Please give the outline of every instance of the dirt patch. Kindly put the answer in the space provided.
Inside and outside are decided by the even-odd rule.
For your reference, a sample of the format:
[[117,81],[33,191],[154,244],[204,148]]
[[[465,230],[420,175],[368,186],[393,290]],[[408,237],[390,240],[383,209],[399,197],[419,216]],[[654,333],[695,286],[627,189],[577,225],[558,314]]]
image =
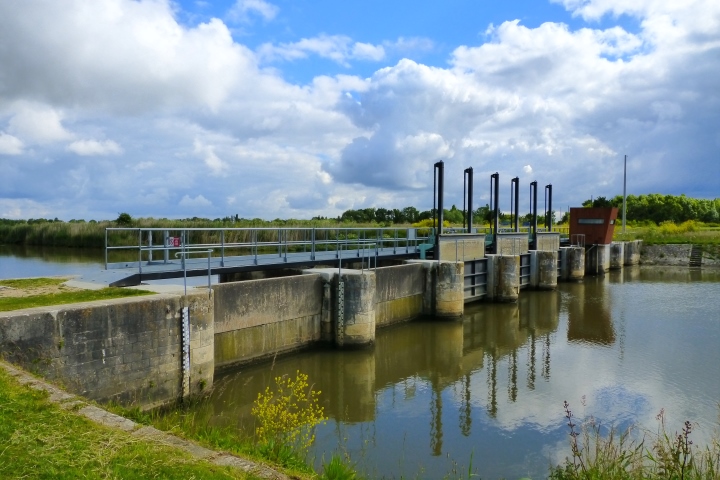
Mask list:
[[[1,285],[0,286],[0,298],[12,298],[25,297],[39,295],[52,294],[76,291],[83,289],[67,286],[63,284],[57,285],[47,285],[35,287],[19,288]],[[71,278],[65,278],[65,280],[69,280]]]

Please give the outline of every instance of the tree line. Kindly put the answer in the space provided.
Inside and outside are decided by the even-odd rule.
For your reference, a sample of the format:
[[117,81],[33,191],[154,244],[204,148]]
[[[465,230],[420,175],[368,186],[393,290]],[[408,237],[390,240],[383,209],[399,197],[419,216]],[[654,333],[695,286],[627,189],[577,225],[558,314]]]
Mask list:
[[[678,223],[694,220],[709,223],[720,223],[720,198],[712,199],[699,199],[688,197],[683,194],[679,196],[656,194],[648,194],[646,195],[628,195],[626,201],[626,217],[628,221],[661,223],[667,221]],[[602,197],[587,200],[581,204],[585,207],[617,207],[622,209],[623,199],[622,194],[609,199]]]

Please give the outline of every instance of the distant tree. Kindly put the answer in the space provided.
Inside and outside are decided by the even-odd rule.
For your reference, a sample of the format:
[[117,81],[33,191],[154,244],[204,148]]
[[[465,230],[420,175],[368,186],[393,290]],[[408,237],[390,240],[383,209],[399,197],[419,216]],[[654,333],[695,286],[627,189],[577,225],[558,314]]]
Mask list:
[[133,222],[132,218],[128,213],[124,213],[124,212],[119,214],[115,222],[118,226],[124,227],[131,226]]
[[419,215],[420,217],[420,213],[415,207],[409,206],[411,207],[405,207],[402,211],[403,221],[409,223],[414,223],[420,220]]

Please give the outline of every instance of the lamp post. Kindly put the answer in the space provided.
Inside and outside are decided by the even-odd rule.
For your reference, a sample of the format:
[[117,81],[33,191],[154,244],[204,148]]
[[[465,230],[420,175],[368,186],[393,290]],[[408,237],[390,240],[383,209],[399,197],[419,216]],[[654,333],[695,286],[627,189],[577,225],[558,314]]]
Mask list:
[[623,214],[622,233],[625,234],[626,232],[626,182],[627,174],[626,176],[627,164],[627,154],[624,157],[624,173],[623,196]]

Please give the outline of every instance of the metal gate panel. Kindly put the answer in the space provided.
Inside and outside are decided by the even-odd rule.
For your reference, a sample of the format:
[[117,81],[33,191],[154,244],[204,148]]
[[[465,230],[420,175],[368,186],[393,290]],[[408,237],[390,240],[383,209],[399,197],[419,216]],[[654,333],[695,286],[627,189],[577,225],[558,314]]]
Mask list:
[[466,303],[483,298],[487,295],[487,276],[488,272],[487,265],[487,258],[464,262],[464,299]]

